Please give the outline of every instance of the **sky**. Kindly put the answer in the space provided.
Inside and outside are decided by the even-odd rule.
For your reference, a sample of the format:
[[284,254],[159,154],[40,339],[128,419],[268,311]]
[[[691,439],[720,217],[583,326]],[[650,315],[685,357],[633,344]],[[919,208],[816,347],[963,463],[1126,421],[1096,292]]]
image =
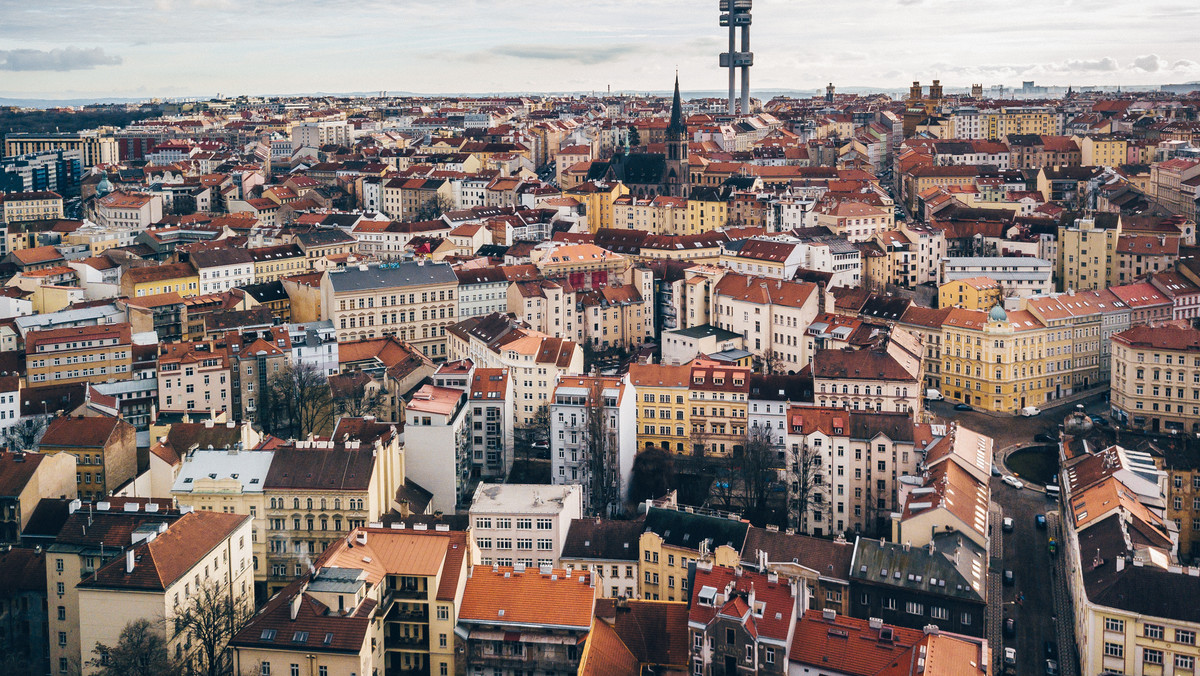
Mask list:
[[[728,79],[717,63],[727,35],[718,24],[717,0],[491,0],[17,0],[0,0],[0,98],[166,97],[371,91],[451,93],[669,90],[677,69],[683,90],[724,90]],[[756,64],[751,71],[752,89],[815,89],[829,82],[845,87],[905,88],[911,81],[939,78],[948,90],[979,84],[1019,86],[1025,79],[1048,85],[1147,85],[1200,81],[1200,54],[1192,41],[1200,19],[1200,3],[1174,0],[894,0],[756,0],[751,35]]]

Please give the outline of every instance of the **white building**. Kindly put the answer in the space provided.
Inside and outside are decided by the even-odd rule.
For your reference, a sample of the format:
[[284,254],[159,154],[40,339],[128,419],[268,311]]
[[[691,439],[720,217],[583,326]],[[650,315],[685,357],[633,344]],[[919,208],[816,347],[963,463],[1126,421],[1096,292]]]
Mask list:
[[309,364],[326,376],[335,375],[339,372],[339,352],[336,331],[331,320],[304,323],[290,324],[288,328],[291,346],[291,364]]
[[[558,485],[579,484],[583,489],[583,509],[586,513],[612,516],[628,498],[634,458],[637,451],[636,392],[627,375],[621,377],[573,376],[560,378],[550,406],[551,483]],[[595,414],[601,416],[598,421],[592,419]]]
[[1044,259],[1029,257],[951,257],[942,259],[941,264],[939,285],[952,281],[983,276],[989,277],[1001,285],[1003,297],[1027,298],[1037,295],[1050,294],[1053,290],[1053,282],[1054,264]]
[[431,510],[453,513],[460,502],[465,501],[470,475],[470,435],[466,392],[460,389],[427,385],[420,388],[404,408],[405,422],[405,463],[406,477],[432,493]]
[[253,284],[255,277],[255,268],[253,256],[246,249],[229,247],[196,251],[189,254],[190,260],[197,271],[200,286],[199,291],[201,295],[221,292],[237,287]]
[[495,565],[506,566],[523,564],[527,567],[549,565],[558,568],[561,554],[572,520],[582,517],[582,489],[579,485],[550,486],[535,484],[498,484],[480,483],[475,491],[469,512],[472,531],[479,551],[481,565]]
[[328,120],[324,121],[303,123],[292,126],[291,133],[294,148],[312,147],[319,148],[324,145],[331,144],[350,145],[353,141],[353,129],[345,120]]
[[459,317],[466,318],[506,312],[509,282],[504,270],[498,267],[466,268],[460,267],[455,270],[459,283]]

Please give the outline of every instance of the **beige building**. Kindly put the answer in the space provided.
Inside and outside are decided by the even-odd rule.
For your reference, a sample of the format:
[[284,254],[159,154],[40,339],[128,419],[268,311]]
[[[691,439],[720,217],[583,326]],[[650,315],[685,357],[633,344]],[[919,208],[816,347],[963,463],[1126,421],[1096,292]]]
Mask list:
[[230,409],[230,365],[226,346],[212,341],[197,341],[161,344],[157,363],[158,377],[158,410],[164,412],[201,412],[208,414]]
[[333,320],[339,341],[394,335],[421,350],[424,355],[438,360],[447,356],[447,331],[457,320],[457,296],[458,278],[449,264],[407,261],[395,263],[353,266],[326,271],[321,280],[321,302],[323,319]]
[[50,191],[40,191],[38,192],[19,192],[0,195],[0,222],[7,223],[27,221],[59,219],[63,218],[63,199],[61,195]]
[[[124,551],[122,556],[103,565],[78,584],[79,630],[80,655],[90,655],[91,647],[99,643],[110,646],[117,645],[122,629],[132,621],[148,618],[165,635],[169,657],[199,667],[201,644],[173,620],[209,594],[231,604],[238,615],[245,616],[253,611],[252,590],[251,519],[244,515],[190,511],[171,524],[160,523],[157,528],[135,530],[133,545]],[[83,673],[96,673],[94,668],[84,667]]]
[[1058,226],[1058,257],[1057,274],[1059,290],[1073,289],[1078,291],[1100,289],[1109,285],[1116,276],[1115,265],[1117,244],[1122,232],[1120,215],[1102,214],[1092,218],[1078,218],[1072,226]]
[[80,151],[83,169],[87,169],[99,164],[111,164],[119,161],[118,143],[111,127],[69,133],[18,133],[5,135],[4,157],[47,151],[70,150]]
[[74,499],[78,495],[75,475],[77,459],[73,454],[64,452],[49,454],[14,452],[2,451],[0,458],[0,543],[16,543],[38,504],[42,498]]
[[821,292],[816,284],[728,273],[713,286],[712,296],[713,324],[722,329],[740,334],[744,337],[744,346],[761,362],[772,365],[771,372],[798,372],[811,361],[813,347],[810,339],[804,332],[822,309]]
[[51,455],[64,452],[74,455],[77,459],[76,474],[77,494],[81,499],[101,500],[137,475],[136,429],[122,418],[110,416],[87,417],[66,415],[53,417],[42,437],[39,448],[40,453]]
[[1200,432],[1200,331],[1183,325],[1155,326],[1139,325],[1112,336],[1111,410],[1114,418],[1124,425],[1156,432]]
[[659,196],[651,198],[641,198],[631,195],[626,195],[617,199],[612,205],[613,219],[612,228],[637,230],[660,235],[681,235],[689,233],[689,218],[688,199],[679,197]]
[[144,230],[163,219],[163,199],[158,195],[117,191],[97,199],[92,210],[93,219],[100,225],[106,227],[130,227]]
[[30,331],[25,338],[27,381],[31,386],[85,382],[102,382],[126,380],[132,377],[132,337],[130,323],[94,325],[93,326]]
[[916,336],[902,329],[894,329],[885,346],[880,349],[818,349],[813,356],[812,367],[814,397],[818,406],[849,409],[915,413],[921,409],[923,375],[921,346]]
[[737,566],[749,526],[747,522],[733,518],[727,514],[689,508],[685,509],[671,506],[648,506],[644,529],[638,541],[641,577],[638,588],[638,597],[644,600],[683,601],[691,599],[691,591],[688,586],[689,566],[693,561],[710,560],[716,565]]

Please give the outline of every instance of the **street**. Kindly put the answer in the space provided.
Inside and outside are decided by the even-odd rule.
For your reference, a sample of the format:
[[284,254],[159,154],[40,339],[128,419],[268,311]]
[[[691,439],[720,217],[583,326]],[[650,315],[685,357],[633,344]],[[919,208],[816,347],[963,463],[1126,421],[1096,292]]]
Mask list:
[[927,401],[926,406],[931,413],[947,422],[957,422],[970,429],[994,438],[996,451],[1015,444],[1035,444],[1033,437],[1040,433],[1056,434],[1057,428],[1067,414],[1074,410],[1077,403],[1084,403],[1088,414],[1105,414],[1109,408],[1101,393],[1082,402],[1072,402],[1043,409],[1041,415],[1030,417],[988,414],[978,411],[955,411],[953,401]]

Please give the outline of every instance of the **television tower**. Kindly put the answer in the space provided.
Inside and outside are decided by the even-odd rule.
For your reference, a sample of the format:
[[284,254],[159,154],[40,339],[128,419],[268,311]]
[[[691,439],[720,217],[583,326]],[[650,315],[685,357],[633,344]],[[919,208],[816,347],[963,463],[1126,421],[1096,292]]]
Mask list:
[[[750,111],[749,100],[749,69],[753,64],[753,54],[750,50],[749,30],[752,20],[751,11],[753,0],[720,0],[720,26],[728,26],[728,51],[720,54],[720,66],[729,69],[728,114],[733,115],[739,114],[748,115]],[[735,95],[736,69],[741,69],[741,102],[739,111]],[[741,27],[741,50],[736,50],[736,29]]]

